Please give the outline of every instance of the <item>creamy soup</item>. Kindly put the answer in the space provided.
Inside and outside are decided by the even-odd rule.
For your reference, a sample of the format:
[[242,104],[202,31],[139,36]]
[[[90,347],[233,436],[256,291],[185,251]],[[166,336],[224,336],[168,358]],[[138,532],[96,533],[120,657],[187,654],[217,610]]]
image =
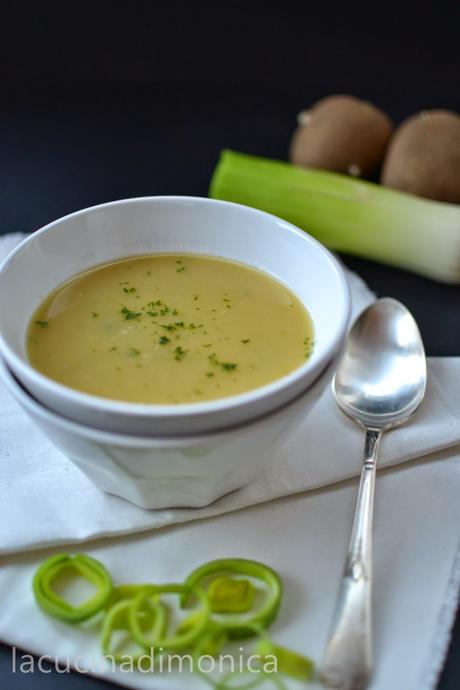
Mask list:
[[173,404],[207,400],[233,395],[261,386],[287,374],[302,364],[313,349],[313,332],[311,318],[300,300],[281,283],[264,273],[235,262],[201,255],[157,255],[131,257],[94,268],[71,279],[48,296],[32,316],[27,335],[28,358],[36,369],[60,383],[91,394],[130,402]]

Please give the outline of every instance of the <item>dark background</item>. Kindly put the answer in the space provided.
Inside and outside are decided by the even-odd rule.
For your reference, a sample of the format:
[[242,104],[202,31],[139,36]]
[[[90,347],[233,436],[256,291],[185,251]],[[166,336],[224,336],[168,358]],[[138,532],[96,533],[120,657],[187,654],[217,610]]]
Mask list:
[[[198,2],[62,3],[58,5],[15,3],[14,9],[2,7],[0,26],[0,232],[31,231],[60,216],[87,206],[129,196],[164,194],[206,195],[211,172],[223,147],[284,159],[298,110],[331,93],[348,93],[365,98],[384,108],[396,123],[417,110],[439,107],[460,111],[460,4],[451,2],[367,5],[307,2],[302,3]],[[345,258],[349,266],[358,271],[379,295],[390,294],[408,304],[419,322],[429,355],[460,355],[460,287],[447,287],[408,273],[354,258]],[[9,689],[66,687],[70,690],[108,687],[105,683],[73,675],[11,676],[9,649],[0,647],[0,687]],[[458,690],[460,683],[460,618],[439,689]]]

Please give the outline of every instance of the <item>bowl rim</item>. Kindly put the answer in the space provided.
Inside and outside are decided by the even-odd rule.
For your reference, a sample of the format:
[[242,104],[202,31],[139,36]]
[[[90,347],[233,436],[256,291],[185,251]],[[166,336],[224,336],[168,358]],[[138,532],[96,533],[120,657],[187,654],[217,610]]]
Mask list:
[[[150,202],[157,204],[188,204],[233,207],[245,213],[258,217],[263,216],[278,225],[282,225],[287,231],[300,237],[325,256],[332,270],[338,277],[344,300],[344,309],[336,320],[335,334],[313,366],[310,358],[287,374],[266,384],[235,395],[199,402],[171,404],[137,403],[98,396],[75,389],[58,382],[36,370],[26,359],[19,356],[6,342],[0,330],[0,353],[3,349],[6,362],[12,362],[13,369],[26,372],[26,377],[42,388],[46,388],[56,396],[71,402],[103,413],[118,414],[127,417],[180,419],[184,417],[197,417],[211,413],[228,411],[247,405],[255,404],[259,401],[271,396],[297,382],[310,372],[316,372],[315,380],[336,354],[345,335],[351,312],[351,299],[350,288],[342,267],[337,258],[315,238],[287,221],[273,214],[238,203],[204,197],[176,195],[160,195],[135,197],[108,202],[91,206],[60,217],[32,233],[16,246],[0,264],[0,276],[8,265],[28,244],[60,223],[94,211],[123,205]],[[303,387],[304,392],[313,381]],[[99,265],[95,264],[86,268]]]
[[[239,435],[242,431],[269,420],[278,414],[285,412],[293,405],[308,394],[304,391],[279,407],[266,413],[225,428],[185,435],[158,435],[148,436],[115,432],[86,425],[61,415],[48,407],[32,395],[16,377],[4,360],[0,356],[0,380],[11,395],[26,411],[30,415],[35,415],[48,424],[52,424],[64,432],[79,436],[96,443],[139,449],[177,449],[193,447],[208,442],[217,442],[229,437]],[[326,368],[315,380],[313,385],[317,384],[318,380],[328,372]]]

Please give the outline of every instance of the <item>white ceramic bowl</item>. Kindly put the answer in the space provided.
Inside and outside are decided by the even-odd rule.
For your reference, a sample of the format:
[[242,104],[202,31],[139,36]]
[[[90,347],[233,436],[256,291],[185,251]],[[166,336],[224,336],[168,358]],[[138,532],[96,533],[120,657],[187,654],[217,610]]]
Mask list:
[[185,437],[163,438],[151,438],[117,434],[101,431],[72,422],[49,410],[37,401],[23,388],[0,359],[0,378],[17,401],[55,446],[71,460],[100,490],[117,495],[145,508],[199,507],[207,505],[223,495],[250,483],[265,465],[281,455],[283,443],[305,416],[331,379],[332,367],[328,368],[309,391],[282,408],[253,422],[241,425],[231,430]]
[[[309,235],[275,216],[237,204],[207,199],[180,197],[149,197],[113,202],[83,210],[53,222],[30,236],[10,254],[0,268],[0,352],[15,375],[34,396],[49,408],[75,421],[109,431],[150,435],[167,435],[197,433],[230,427],[266,414],[293,399],[312,385],[340,348],[345,338],[350,304],[347,282],[339,264],[327,250]],[[261,269],[286,284],[308,308],[313,319],[315,344],[312,356],[299,368],[269,384],[238,395],[210,401],[175,405],[159,405],[126,403],[83,393],[58,383],[40,373],[29,364],[26,353],[26,329],[33,312],[42,300],[63,281],[92,266],[129,255],[172,252],[205,254],[233,259]]]

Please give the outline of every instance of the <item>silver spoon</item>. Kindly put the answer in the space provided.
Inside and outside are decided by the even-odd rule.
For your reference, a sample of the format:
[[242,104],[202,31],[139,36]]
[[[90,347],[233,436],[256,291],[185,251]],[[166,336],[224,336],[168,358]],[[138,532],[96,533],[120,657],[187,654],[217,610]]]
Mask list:
[[326,687],[344,690],[365,690],[368,686],[372,669],[371,612],[372,558],[372,525],[377,451],[383,431],[406,421],[423,401],[426,385],[426,363],[423,343],[416,323],[409,311],[395,299],[385,298],[377,301],[361,314],[351,329],[345,350],[340,359],[333,383],[333,389],[336,400],[343,412],[366,429],[364,458],[356,507],[343,576],[321,671],[321,681]]

